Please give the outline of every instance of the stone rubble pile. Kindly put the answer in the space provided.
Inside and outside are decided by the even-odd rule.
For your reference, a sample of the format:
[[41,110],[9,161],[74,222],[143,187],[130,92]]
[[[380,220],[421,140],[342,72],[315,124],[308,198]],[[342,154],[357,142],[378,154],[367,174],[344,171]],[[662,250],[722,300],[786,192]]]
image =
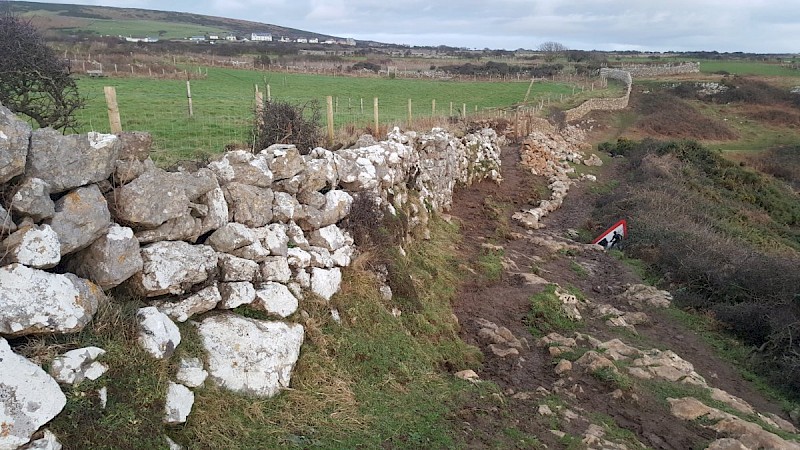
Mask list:
[[[540,222],[542,218],[561,207],[569,189],[574,182],[570,175],[576,171],[568,163],[582,163],[588,165],[597,165],[602,163],[597,156],[593,154],[589,157],[585,157],[584,132],[577,127],[569,126],[562,130],[534,131],[523,141],[521,151],[521,164],[526,167],[535,175],[541,175],[548,178],[548,187],[551,192],[550,198],[541,201],[537,207],[515,213],[512,217],[528,229],[538,229],[543,226]],[[594,176],[588,175],[583,177],[595,181]]]
[[[429,212],[450,209],[454,187],[486,178],[500,180],[499,136],[488,128],[459,139],[439,128],[423,133],[391,131],[386,142],[362,137],[360,147],[333,152],[319,147],[304,156],[293,145],[275,145],[256,153],[240,150],[229,151],[199,170],[169,172],[156,167],[149,156],[152,139],[145,133],[63,135],[51,129],[35,130],[0,105],[0,187],[9,194],[0,201],[0,337],[0,418],[3,424],[0,448],[17,448],[62,410],[65,401],[57,382],[74,383],[104,375],[103,350],[94,346],[65,353],[51,362],[51,376],[23,357],[15,355],[5,339],[34,334],[78,332],[109,302],[105,292],[120,285],[146,300],[136,315],[139,345],[155,358],[170,358],[182,340],[175,322],[194,321],[207,355],[206,360],[181,361],[177,382],[169,385],[164,420],[168,424],[185,422],[195,397],[190,390],[208,380],[222,387],[267,398],[288,387],[304,338],[304,328],[293,319],[307,294],[329,299],[339,291],[343,271],[356,253],[351,236],[337,224],[349,215],[356,194],[369,195],[390,215],[402,210],[410,219],[413,234],[424,237]],[[265,312],[272,320],[248,319],[231,310],[243,305]]]

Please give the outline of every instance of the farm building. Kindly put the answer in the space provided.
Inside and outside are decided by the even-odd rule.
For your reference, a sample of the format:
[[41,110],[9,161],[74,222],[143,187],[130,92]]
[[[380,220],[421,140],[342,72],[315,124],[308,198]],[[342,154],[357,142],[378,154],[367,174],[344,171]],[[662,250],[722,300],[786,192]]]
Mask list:
[[272,35],[269,33],[251,33],[251,41],[270,42],[273,40]]

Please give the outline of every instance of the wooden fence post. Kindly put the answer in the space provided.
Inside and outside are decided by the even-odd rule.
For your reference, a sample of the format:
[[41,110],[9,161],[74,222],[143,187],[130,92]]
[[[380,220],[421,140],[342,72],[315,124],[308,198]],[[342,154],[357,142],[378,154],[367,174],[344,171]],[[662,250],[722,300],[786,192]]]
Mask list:
[[408,113],[408,123],[410,124],[412,121],[412,101],[409,97],[408,102],[408,107],[407,105]]
[[436,101],[434,98],[432,101],[432,116],[435,116],[436,114]]
[[463,103],[462,106],[462,117],[466,118],[466,103]]
[[527,103],[531,90],[535,80],[535,78],[534,76],[531,80],[531,81],[527,90],[523,103]]
[[334,133],[334,121],[333,100],[332,96],[326,96],[327,106],[327,121],[328,143],[329,148],[333,145]]
[[451,100],[450,105],[450,114],[449,114],[452,118],[453,114],[453,103]]
[[271,102],[271,89],[270,84],[267,84],[266,86],[267,98],[267,102]]
[[377,139],[379,132],[379,106],[378,97],[374,97],[374,123],[376,136],[375,136]]
[[114,86],[105,86],[104,90],[107,106],[111,133],[116,134],[122,132],[120,116],[119,110],[116,97],[116,92]]
[[364,105],[363,98],[360,98],[360,111],[363,116],[364,113]]
[[191,92],[190,81],[188,80],[186,82],[187,92],[188,106],[189,116],[193,118],[193,106]]

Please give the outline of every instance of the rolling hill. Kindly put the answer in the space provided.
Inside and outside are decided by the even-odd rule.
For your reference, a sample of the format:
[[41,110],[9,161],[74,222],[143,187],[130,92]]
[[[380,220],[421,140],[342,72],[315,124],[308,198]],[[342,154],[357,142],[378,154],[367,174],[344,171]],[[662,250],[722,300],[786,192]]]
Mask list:
[[162,39],[181,39],[196,35],[224,34],[248,35],[254,32],[269,33],[277,37],[283,36],[294,39],[301,37],[325,39],[337,37],[270,24],[189,13],[97,6],[14,1],[5,3],[1,8],[8,8],[12,13],[31,18],[37,25],[53,33],[70,35],[75,34],[85,34],[135,36],[156,36]]

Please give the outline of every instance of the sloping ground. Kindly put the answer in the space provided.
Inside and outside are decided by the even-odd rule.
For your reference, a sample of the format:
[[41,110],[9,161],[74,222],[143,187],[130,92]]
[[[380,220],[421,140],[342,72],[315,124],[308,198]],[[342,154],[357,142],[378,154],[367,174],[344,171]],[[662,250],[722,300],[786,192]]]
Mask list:
[[[597,187],[583,181],[575,185],[561,208],[544,220],[545,229],[529,231],[512,222],[511,215],[542,197],[543,178],[532,175],[519,165],[519,150],[512,147],[503,152],[503,184],[481,183],[457,193],[452,213],[462,226],[464,259],[471,261],[472,280],[462,286],[454,308],[462,327],[462,338],[482,349],[486,359],[478,375],[481,380],[495,382],[503,393],[476,400],[458,412],[459,426],[470,448],[508,447],[588,448],[657,448],[674,449],[705,448],[719,438],[738,438],[746,447],[740,447],[732,440],[716,442],[714,448],[797,448],[795,444],[779,438],[798,439],[791,426],[773,415],[782,412],[742,379],[736,369],[716,358],[708,343],[676,322],[675,311],[631,301],[625,294],[628,285],[642,283],[629,267],[611,255],[575,241],[566,230],[583,226],[590,216],[586,192]],[[697,398],[712,406],[745,418],[747,422],[701,408],[686,413],[693,401],[677,399]],[[567,310],[580,313],[582,320],[571,321],[561,308],[558,293],[575,304]],[[557,331],[562,334],[541,342],[541,337]],[[614,167],[605,167],[603,172],[612,175]]]

